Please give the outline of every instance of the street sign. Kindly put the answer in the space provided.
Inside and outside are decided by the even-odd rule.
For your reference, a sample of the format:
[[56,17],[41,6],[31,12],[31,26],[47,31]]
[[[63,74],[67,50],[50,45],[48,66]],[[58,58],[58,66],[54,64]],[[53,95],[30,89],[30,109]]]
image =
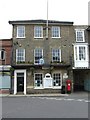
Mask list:
[[39,61],[39,64],[42,64],[40,65],[44,64],[44,59],[42,57]]

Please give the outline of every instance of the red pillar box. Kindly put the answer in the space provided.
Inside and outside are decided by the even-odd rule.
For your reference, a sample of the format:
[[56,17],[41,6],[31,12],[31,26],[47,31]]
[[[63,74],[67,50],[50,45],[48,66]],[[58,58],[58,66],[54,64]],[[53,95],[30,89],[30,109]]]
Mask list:
[[71,80],[66,80],[66,89],[67,93],[71,93]]

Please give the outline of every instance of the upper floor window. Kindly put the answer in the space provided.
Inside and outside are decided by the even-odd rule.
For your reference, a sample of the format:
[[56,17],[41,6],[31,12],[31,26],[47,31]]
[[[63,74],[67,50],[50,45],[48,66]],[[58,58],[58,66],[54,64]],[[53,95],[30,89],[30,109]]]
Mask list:
[[88,60],[88,52],[87,45],[75,45],[74,49],[74,53],[75,61],[84,61]]
[[76,42],[85,42],[84,34],[84,30],[82,29],[78,30],[80,29],[76,29]]
[[36,48],[34,51],[34,63],[36,64],[40,64],[40,59],[43,59],[43,50],[39,48]]
[[60,62],[61,60],[61,50],[59,49],[52,49],[52,62]]
[[41,26],[35,26],[34,29],[34,38],[43,38],[43,27]]
[[60,38],[60,27],[54,26],[52,28],[52,38]]
[[5,50],[0,50],[0,60],[5,60]]
[[17,26],[17,38],[25,38],[25,26]]
[[25,49],[17,49],[16,52],[16,62],[24,62],[25,60]]

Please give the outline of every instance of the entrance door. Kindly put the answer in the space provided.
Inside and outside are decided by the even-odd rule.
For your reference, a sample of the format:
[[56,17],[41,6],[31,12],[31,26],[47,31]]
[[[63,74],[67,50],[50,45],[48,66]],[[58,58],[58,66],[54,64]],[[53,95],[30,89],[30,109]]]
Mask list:
[[24,73],[17,73],[17,92],[24,92]]

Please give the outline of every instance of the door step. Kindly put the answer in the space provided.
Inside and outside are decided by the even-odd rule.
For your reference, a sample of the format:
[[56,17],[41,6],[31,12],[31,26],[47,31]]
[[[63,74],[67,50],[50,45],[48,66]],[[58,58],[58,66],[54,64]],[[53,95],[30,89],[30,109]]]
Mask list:
[[23,92],[19,92],[15,95],[24,95],[24,93]]

